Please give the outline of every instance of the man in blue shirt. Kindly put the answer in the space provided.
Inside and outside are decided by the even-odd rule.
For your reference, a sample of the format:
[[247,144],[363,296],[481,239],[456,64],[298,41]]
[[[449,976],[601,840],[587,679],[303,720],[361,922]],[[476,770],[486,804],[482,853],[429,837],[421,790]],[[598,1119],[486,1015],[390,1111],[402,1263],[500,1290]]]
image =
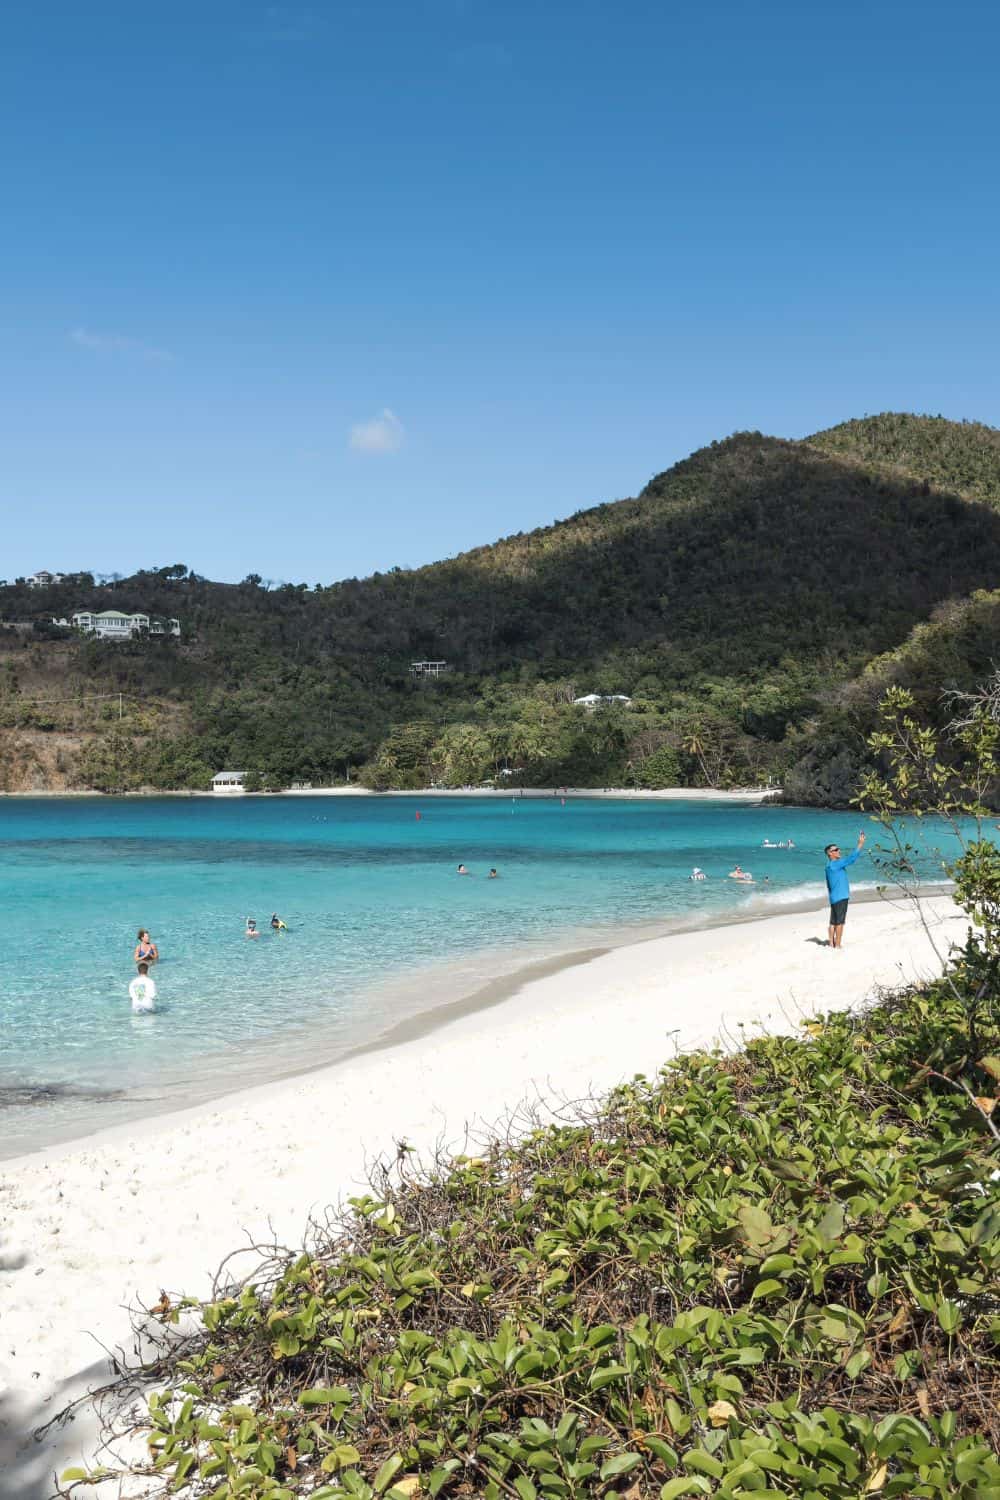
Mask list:
[[846,872],[848,867],[857,861],[864,848],[866,835],[861,831],[856,849],[849,855],[842,857],[839,846],[835,844],[827,845],[824,850],[827,860],[825,872],[830,904],[829,946],[837,949],[841,947],[850,894],[849,880]]

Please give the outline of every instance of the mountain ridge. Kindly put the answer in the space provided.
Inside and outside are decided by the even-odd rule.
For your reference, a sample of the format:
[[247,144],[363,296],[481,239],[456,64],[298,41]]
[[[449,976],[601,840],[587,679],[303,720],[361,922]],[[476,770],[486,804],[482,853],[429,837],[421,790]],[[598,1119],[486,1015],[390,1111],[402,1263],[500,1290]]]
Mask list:
[[[1000,432],[982,424],[885,412],[794,440],[743,431],[706,446],[651,478],[638,495],[585,508],[560,521],[434,563],[316,587],[212,584],[181,567],[145,570],[108,588],[91,583],[35,593],[17,585],[0,589],[0,611],[9,619],[111,605],[182,617],[184,640],[107,645],[68,638],[19,641],[0,631],[0,785],[31,777],[16,764],[17,733],[40,732],[30,701],[40,685],[77,695],[97,688],[138,695],[146,708],[116,729],[77,713],[64,776],[71,785],[201,785],[222,762],[246,765],[263,784],[340,779],[352,771],[375,786],[482,779],[503,769],[523,780],[605,785],[612,780],[704,782],[786,776],[829,739],[843,689],[875,658],[890,655],[948,603],[1000,585]],[[586,691],[626,694],[635,700],[629,715],[584,715],[570,700]],[[445,658],[452,673],[431,687],[408,677],[409,660]]]

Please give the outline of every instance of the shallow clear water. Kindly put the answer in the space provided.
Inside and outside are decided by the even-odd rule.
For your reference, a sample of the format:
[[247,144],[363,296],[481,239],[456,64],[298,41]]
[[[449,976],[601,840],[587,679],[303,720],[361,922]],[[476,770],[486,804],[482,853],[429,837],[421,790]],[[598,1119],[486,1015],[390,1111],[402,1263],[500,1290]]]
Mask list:
[[[711,802],[413,797],[409,798],[7,799],[0,808],[0,1156],[334,1059],[413,1015],[458,998],[532,959],[622,937],[629,925],[694,921],[824,894],[822,844],[854,845],[859,816]],[[160,948],[158,1014],[133,1018],[126,993],[139,924],[147,925]],[[941,873],[932,831],[921,825],[928,851],[918,863],[927,879]],[[723,877],[738,861],[758,878],[754,887],[741,887]],[[855,888],[876,882],[877,872],[867,857],[855,867]],[[265,931],[259,941],[247,942],[242,929],[249,913]],[[288,933],[273,936],[266,925],[274,909],[288,922]],[[794,839],[794,850],[761,849],[763,839]],[[696,864],[712,878],[698,885],[687,878]],[[470,866],[471,879],[455,875],[459,860]]]

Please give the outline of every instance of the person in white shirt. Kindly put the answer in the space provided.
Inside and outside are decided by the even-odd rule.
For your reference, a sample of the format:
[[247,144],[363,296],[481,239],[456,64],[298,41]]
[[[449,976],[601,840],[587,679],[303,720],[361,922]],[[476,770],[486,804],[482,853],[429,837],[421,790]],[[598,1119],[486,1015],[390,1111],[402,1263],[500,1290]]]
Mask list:
[[138,966],[138,974],[131,982],[129,986],[129,992],[133,1013],[154,1012],[157,989],[148,971],[148,964],[140,962]]

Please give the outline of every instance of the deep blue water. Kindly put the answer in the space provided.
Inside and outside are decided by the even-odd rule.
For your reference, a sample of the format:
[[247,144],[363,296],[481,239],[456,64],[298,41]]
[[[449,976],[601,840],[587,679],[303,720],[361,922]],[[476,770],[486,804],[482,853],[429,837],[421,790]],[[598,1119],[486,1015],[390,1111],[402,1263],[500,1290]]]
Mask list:
[[[854,845],[860,816],[714,802],[415,798],[4,799],[0,808],[0,1155],[334,1058],[405,1017],[447,1001],[532,958],[620,935],[631,925],[698,919],[823,894],[823,844]],[[163,956],[155,972],[160,1010],[152,1017],[132,1017],[126,994],[138,926],[148,926]],[[737,861],[756,875],[754,887],[739,887],[724,877]],[[878,874],[867,856],[855,868],[855,884],[874,884]],[[290,929],[277,937],[266,930],[271,911],[279,911]],[[266,932],[248,943],[242,929],[249,913]],[[762,850],[763,839],[794,839],[795,850]],[[927,878],[939,875],[940,863],[930,852],[920,865]],[[699,885],[687,879],[696,864],[711,877]],[[459,860],[470,866],[471,879],[455,875]]]

